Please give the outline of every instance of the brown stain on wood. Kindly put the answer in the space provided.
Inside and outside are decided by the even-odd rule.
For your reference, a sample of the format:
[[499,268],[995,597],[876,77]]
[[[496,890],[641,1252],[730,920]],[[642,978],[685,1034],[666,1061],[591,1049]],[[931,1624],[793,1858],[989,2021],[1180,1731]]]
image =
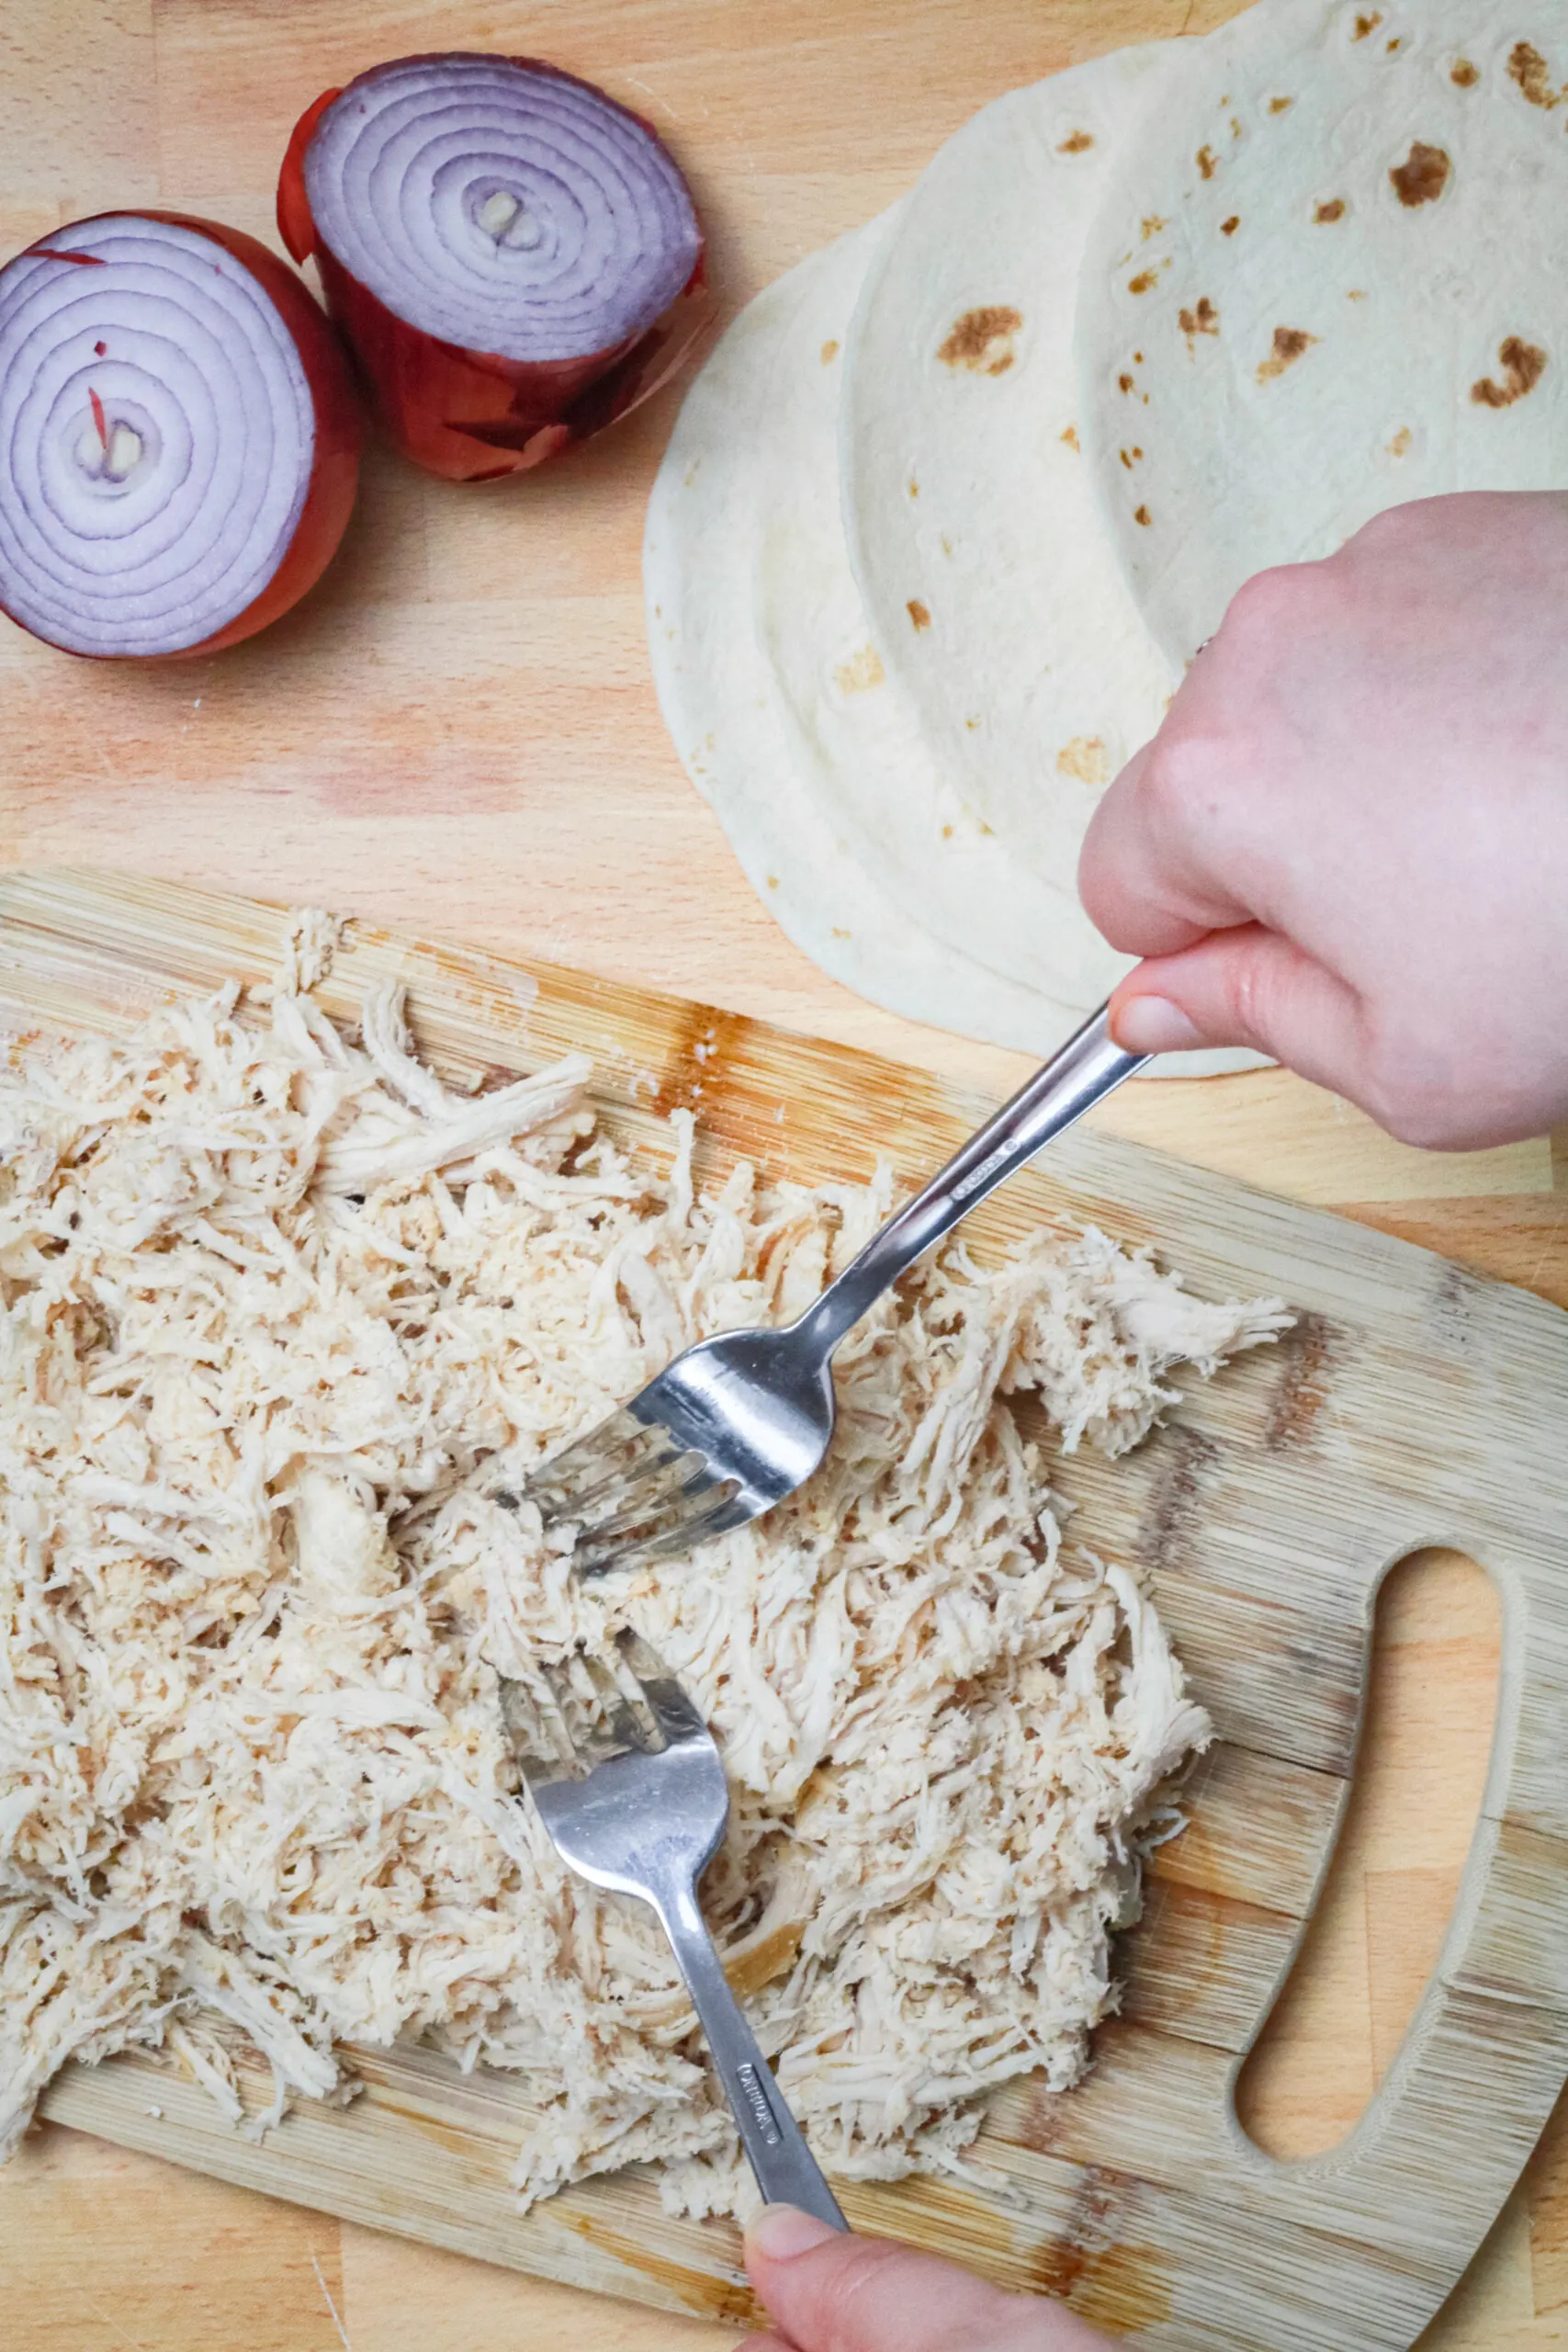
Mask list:
[[1217,1441],[1193,1427],[1179,1424],[1167,1427],[1158,1440],[1159,1452],[1145,1521],[1140,1532],[1140,1552],[1156,1575],[1186,1566],[1193,1536],[1204,1512],[1206,1486],[1221,1460]]
[[663,2287],[687,2308],[703,2314],[740,2324],[757,2324],[766,2319],[761,2305],[746,2283],[710,2276],[656,2252],[649,2244],[630,2239],[592,2214],[559,2209],[552,2217],[599,2251],[636,2273]]
[[1303,1314],[1280,1341],[1280,1361],[1264,1442],[1271,1453],[1309,1443],[1330,1396],[1330,1372],[1343,1335],[1320,1313]]

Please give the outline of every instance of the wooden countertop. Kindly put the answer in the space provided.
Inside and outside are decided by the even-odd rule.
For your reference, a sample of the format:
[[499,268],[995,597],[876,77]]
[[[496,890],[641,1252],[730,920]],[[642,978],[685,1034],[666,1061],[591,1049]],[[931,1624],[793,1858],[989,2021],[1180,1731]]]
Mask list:
[[[348,544],[319,592],[267,636],[226,656],[147,673],[71,662],[0,622],[0,857],[7,864],[89,861],[341,909],[682,991],[923,1062],[1001,1091],[1023,1064],[887,1017],[818,976],[758,907],[663,736],[646,668],[637,564],[644,497],[674,409],[670,393],[568,465],[508,483],[457,491],[372,451]],[[85,211],[159,201],[271,235],[271,187],[290,123],[315,93],[384,56],[448,45],[537,52],[603,83],[658,122],[692,174],[730,304],[897,196],[948,132],[1001,90],[1122,42],[1205,29],[1231,11],[1221,0],[551,0],[523,10],[350,0],[0,0],[0,254]],[[723,2343],[724,2332],[532,2282],[274,2204],[59,2130],[36,2132],[0,2179],[0,2307],[12,2352],[508,2352],[558,2330],[587,2352],[664,2352]],[[1367,1781],[1303,1987],[1293,1991],[1247,2086],[1253,2128],[1280,2150],[1323,2145],[1344,2131],[1389,2061],[1438,1941],[1480,1791],[1495,1655],[1495,1611],[1486,1587],[1457,1562],[1401,1571],[1382,1611]],[[1211,1084],[1139,1082],[1107,1107],[1107,1125],[1269,1187],[1366,1219],[1568,1305],[1568,1139],[1442,1158],[1394,1147],[1346,1107],[1272,1071]],[[1523,2185],[1427,2346],[1447,2352],[1512,2352],[1568,2343],[1568,2109],[1562,2109]]]

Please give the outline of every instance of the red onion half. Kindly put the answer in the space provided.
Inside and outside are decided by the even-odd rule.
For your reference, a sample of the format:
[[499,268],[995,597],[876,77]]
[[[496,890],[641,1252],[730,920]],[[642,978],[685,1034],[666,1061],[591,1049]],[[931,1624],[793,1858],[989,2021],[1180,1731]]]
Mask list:
[[79,655],[154,657],[216,650],[250,635],[290,607],[319,577],[341,538],[355,495],[362,416],[346,362],[321,310],[287,266],[243,232],[172,213],[115,213],[76,222],[30,247],[0,269],[0,607],[36,636]]
[[690,355],[709,320],[701,229],[682,175],[651,127],[586,82],[535,61],[459,52],[389,62],[317,100],[298,124],[280,176],[277,221],[296,260],[315,253],[329,309],[357,353],[392,439],[413,460],[449,479],[478,480],[526,469],[599,429],[653,393]]

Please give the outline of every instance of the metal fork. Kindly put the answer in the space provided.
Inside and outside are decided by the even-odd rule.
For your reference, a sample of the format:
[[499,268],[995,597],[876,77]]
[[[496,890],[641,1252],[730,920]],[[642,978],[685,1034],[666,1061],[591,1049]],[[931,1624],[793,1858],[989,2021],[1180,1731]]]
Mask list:
[[832,1436],[835,1414],[830,1359],[846,1332],[912,1263],[994,1190],[1148,1059],[1115,1046],[1104,1006],[946,1164],[918,1196],[895,1213],[806,1313],[787,1328],[737,1330],[708,1339],[685,1351],[626,1405],[545,1464],[525,1484],[547,1525],[576,1521],[573,1565],[581,1575],[675,1555],[750,1521],[794,1492],[819,1466]]
[[534,1743],[541,1711],[525,1684],[502,1678],[502,1713],[523,1776],[547,1833],[565,1863],[590,1883],[639,1898],[657,1912],[680,1966],[763,2199],[797,2205],[841,2231],[847,2224],[730,1991],[699,1906],[696,1885],[724,1839],[728,1814],[728,1785],[717,1748],[705,1724],[678,1682],[640,1636],[623,1632],[617,1646],[644,1699],[650,1721],[647,1728],[604,1662],[580,1652],[577,1658],[608,1722],[587,1732],[570,1730],[573,1694],[558,1672],[546,1677],[572,1761],[545,1755]]

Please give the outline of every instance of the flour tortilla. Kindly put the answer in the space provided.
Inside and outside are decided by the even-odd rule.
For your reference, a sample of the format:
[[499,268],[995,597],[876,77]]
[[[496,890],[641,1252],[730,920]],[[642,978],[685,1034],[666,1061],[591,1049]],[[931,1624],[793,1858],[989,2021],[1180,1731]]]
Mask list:
[[1077,318],[1087,450],[1134,595],[1166,653],[1181,662],[1217,628],[1234,591],[1261,567],[1325,556],[1380,510],[1416,498],[1466,489],[1537,490],[1568,486],[1568,279],[1561,256],[1568,193],[1568,0],[1269,0],[1190,50],[1135,145],[1122,152],[1085,259]]
[[[1077,958],[1072,993],[1032,987],[934,937],[888,888],[880,839],[855,818],[845,779],[873,775],[882,807],[915,792],[933,801],[944,786],[907,702],[883,668],[855,589],[840,522],[836,459],[839,359],[867,263],[892,218],[885,216],[805,262],[758,297],[732,324],[687,395],[650,498],[643,555],[650,657],[663,717],[693,782],[716,812],[751,885],[791,938],[829,974],[895,1012],[986,1041],[1046,1055],[1097,1005],[1129,963],[1108,948]],[[1229,1055],[1170,1057],[1161,1070],[1237,1067]],[[1052,919],[1089,929],[1065,889],[1052,894]],[[987,944],[987,904],[976,899],[975,938]]]
[[[787,692],[774,655],[780,626],[814,618],[840,624],[837,659],[853,662],[865,640],[858,608],[844,610],[847,565],[835,565],[836,484],[830,448],[825,474],[811,406],[784,388],[786,376],[814,391],[826,376],[830,435],[834,379],[819,356],[826,342],[842,341],[868,254],[886,230],[886,214],[813,256],[762,292],[731,325],[687,395],[650,497],[643,553],[650,659],[663,718],[693,783],[716,813],[753,889],[795,944],[831,977],[899,1015],[1043,1056],[1072,1031],[1082,1013],[932,940],[891,899],[838,816],[834,775]],[[885,757],[873,720],[865,729],[869,757]]]
[[843,515],[854,570],[877,639],[950,776],[1002,841],[1016,871],[1041,873],[1071,890],[1083,835],[1104,786],[1157,727],[1180,673],[1155,646],[1122,577],[1079,444],[1078,388],[1073,337],[1079,262],[1113,164],[1184,51],[1172,41],[1118,51],[998,99],[967,123],[932,159],[871,266],[852,324],[840,424]]

